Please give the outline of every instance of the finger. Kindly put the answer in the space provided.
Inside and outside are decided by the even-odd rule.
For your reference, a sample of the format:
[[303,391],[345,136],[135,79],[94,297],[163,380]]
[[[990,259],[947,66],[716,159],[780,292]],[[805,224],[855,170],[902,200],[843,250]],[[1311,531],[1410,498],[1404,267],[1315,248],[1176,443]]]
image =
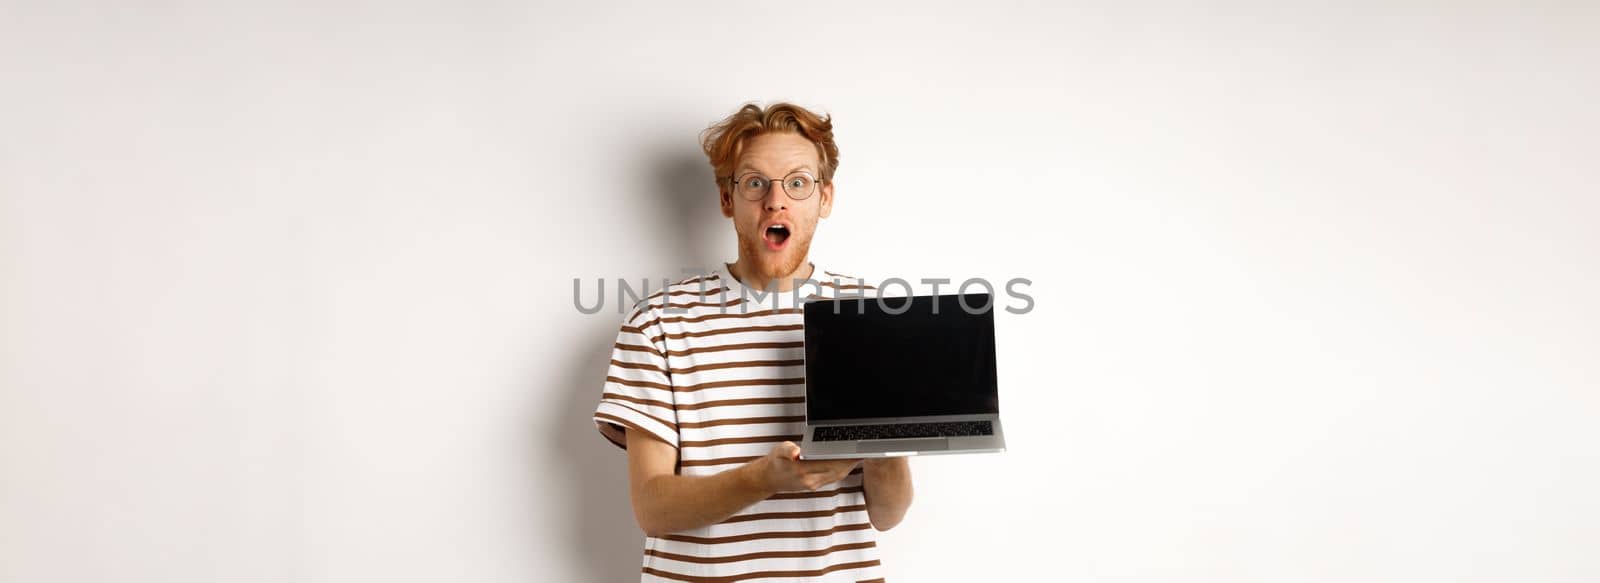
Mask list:
[[837,473],[847,473],[852,470],[858,462],[858,460],[824,460],[807,463],[801,462],[806,464],[804,470],[808,474],[812,474],[825,475]]

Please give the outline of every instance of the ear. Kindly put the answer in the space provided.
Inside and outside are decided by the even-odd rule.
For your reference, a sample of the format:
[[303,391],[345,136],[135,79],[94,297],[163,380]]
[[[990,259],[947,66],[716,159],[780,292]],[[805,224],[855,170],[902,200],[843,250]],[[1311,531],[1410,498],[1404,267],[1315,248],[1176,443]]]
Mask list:
[[820,218],[826,218],[830,216],[834,192],[834,182],[830,180],[821,186],[818,193],[820,206]]
[[734,218],[734,211],[733,200],[730,191],[725,188],[719,186],[719,204],[721,212],[725,218]]

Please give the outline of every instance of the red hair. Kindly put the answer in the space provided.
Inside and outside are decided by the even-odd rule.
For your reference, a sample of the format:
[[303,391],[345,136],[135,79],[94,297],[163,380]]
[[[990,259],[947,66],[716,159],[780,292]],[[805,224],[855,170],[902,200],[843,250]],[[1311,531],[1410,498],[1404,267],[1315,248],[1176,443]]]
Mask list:
[[709,127],[701,135],[702,146],[713,168],[717,184],[732,189],[733,172],[748,141],[758,136],[770,133],[796,133],[811,142],[816,148],[820,165],[818,178],[825,182],[830,182],[839,163],[838,149],[833,138],[831,116],[820,116],[809,110],[790,103],[780,102],[763,109],[754,103],[747,103],[732,115]]

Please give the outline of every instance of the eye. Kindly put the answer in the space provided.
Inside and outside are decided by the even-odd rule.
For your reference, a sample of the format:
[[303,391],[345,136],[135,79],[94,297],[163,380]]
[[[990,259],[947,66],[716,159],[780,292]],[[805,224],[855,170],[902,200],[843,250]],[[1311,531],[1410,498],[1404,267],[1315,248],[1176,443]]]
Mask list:
[[756,190],[766,188],[767,183],[765,178],[758,176],[752,176],[747,178],[746,178],[743,184],[746,188]]

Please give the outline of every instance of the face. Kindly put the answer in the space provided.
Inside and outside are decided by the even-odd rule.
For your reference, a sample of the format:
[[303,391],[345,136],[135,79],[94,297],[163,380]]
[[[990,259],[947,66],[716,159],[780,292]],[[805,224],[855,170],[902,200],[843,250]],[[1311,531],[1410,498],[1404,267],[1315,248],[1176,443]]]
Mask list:
[[820,177],[820,162],[816,148],[810,141],[795,133],[770,133],[751,139],[733,173],[734,180],[752,172],[768,177],[772,182],[760,200],[750,201],[724,186],[720,194],[722,213],[733,220],[739,247],[739,260],[744,264],[747,274],[763,281],[793,278],[806,260],[819,219],[830,216],[833,193],[832,181],[816,185],[814,193],[804,200],[793,200],[780,183],[791,173],[801,169],[814,177]]

